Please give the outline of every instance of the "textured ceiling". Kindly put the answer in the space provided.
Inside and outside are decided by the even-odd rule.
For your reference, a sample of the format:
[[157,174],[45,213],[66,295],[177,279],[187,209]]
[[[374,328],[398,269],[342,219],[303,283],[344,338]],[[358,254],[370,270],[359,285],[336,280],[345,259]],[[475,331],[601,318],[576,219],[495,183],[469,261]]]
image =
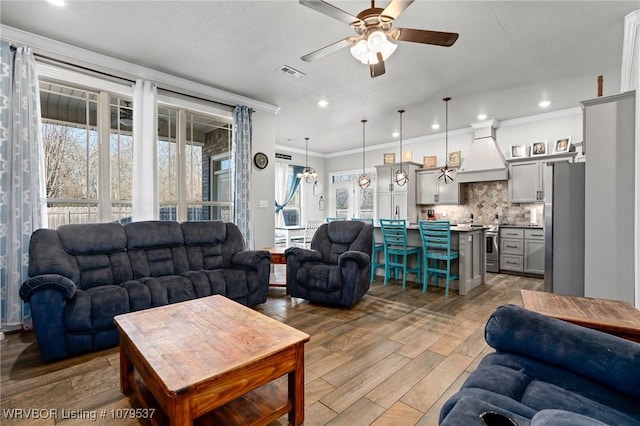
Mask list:
[[[454,32],[461,34],[454,47],[447,48],[402,42],[386,64],[387,73],[371,80],[367,66],[359,63],[344,49],[308,64],[299,57],[353,34],[351,27],[292,1],[72,1],[62,9],[41,1],[1,1],[1,20],[3,24],[219,88],[280,107],[276,120],[276,144],[303,150],[305,137],[310,137],[309,151],[325,154],[359,148],[362,142],[361,118],[367,119],[367,146],[393,141],[392,132],[398,130],[398,109],[405,108],[403,132],[404,139],[443,131],[430,129],[434,121],[444,125],[444,97],[449,95],[449,130],[467,128],[483,112],[491,119],[503,120],[579,106],[579,102],[596,96],[596,77],[603,74],[605,95],[619,92],[624,16],[640,7],[640,1],[415,1],[395,22],[394,26]],[[334,1],[334,5],[355,15],[371,5],[369,1]],[[277,70],[285,64],[307,74],[298,80]],[[552,102],[545,111],[536,105],[543,98]],[[316,103],[325,98],[330,105],[322,110]]]

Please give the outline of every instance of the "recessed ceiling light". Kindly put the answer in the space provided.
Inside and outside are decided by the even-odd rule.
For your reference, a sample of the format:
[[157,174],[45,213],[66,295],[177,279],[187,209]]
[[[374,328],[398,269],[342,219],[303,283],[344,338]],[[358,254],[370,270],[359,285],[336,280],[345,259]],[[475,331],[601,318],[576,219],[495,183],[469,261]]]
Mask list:
[[432,129],[436,130],[440,128],[440,125],[437,123],[432,124]]
[[392,137],[399,137],[400,133],[399,135],[399,132],[393,132],[392,135]]
[[320,100],[318,103],[319,106],[323,108],[328,106],[328,101],[324,100]]
[[63,0],[46,0],[50,3],[56,6],[62,7],[66,5],[65,1]]
[[548,100],[543,100],[538,103],[538,106],[542,108],[545,108],[549,106],[551,102]]
[[487,115],[485,114],[479,114],[477,117],[478,120],[485,120],[487,117]]

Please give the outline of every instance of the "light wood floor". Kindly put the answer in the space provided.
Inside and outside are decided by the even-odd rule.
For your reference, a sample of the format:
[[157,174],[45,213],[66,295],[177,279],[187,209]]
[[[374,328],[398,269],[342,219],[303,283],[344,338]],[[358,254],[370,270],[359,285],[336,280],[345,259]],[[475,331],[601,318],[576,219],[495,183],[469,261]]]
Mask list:
[[[362,300],[350,310],[324,307],[299,299],[285,297],[283,289],[270,288],[268,302],[255,309],[310,334],[311,339],[305,348],[305,425],[437,425],[440,407],[461,385],[483,356],[491,351],[484,341],[483,332],[487,318],[497,306],[508,303],[521,305],[520,289],[542,289],[543,280],[503,274],[488,274],[488,283],[461,297],[453,290],[446,300],[442,289],[430,287],[424,295],[415,283],[408,283],[407,290],[394,280],[385,286],[377,280]],[[136,402],[121,394],[119,388],[119,356],[117,348],[48,364],[42,364],[32,331],[8,335],[1,345],[0,397],[1,401],[0,425],[147,425],[146,421],[138,419],[112,419],[112,410],[139,406]],[[57,419],[9,420],[7,409],[57,409]],[[62,418],[65,414],[86,415],[79,419]],[[285,416],[271,426],[288,424]],[[86,416],[97,415],[95,422]]]

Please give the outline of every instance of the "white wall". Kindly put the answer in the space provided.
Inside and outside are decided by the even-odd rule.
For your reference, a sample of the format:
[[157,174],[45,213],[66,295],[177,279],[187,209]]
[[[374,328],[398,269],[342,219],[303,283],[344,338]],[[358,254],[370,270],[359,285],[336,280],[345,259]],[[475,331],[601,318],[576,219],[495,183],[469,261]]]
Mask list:
[[[275,115],[271,113],[262,111],[255,111],[252,116],[253,127],[252,156],[259,152],[265,153],[269,160],[267,167],[261,170],[252,165],[252,174],[251,181],[253,222],[254,242],[254,248],[273,247],[275,227],[273,216],[275,205],[274,199],[275,187]],[[266,207],[260,207],[260,200],[268,202]]]

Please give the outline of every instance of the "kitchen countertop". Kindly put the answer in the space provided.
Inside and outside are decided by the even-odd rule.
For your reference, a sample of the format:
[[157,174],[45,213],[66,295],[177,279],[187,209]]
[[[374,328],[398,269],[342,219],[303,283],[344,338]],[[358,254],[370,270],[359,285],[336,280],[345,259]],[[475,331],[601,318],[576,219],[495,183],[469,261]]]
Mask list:
[[[469,232],[482,230],[486,230],[491,229],[487,226],[479,225],[469,226],[471,227],[463,225],[450,225],[450,231],[455,232]],[[419,226],[416,224],[409,224],[406,229],[413,230],[419,230]]]
[[499,224],[500,229],[501,228],[526,228],[539,229],[543,229],[543,225],[531,224]]

